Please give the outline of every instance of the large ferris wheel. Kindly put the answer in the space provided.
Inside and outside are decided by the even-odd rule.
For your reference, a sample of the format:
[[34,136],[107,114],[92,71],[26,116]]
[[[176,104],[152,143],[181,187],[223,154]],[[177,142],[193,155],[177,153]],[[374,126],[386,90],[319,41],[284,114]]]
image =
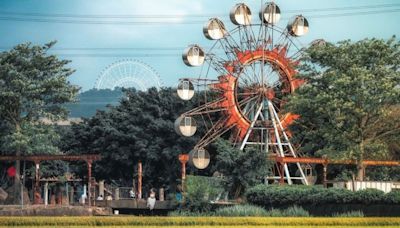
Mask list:
[[159,75],[152,67],[145,63],[137,60],[127,59],[123,59],[125,60],[120,60],[110,65],[103,70],[97,80],[94,87],[97,89],[110,89],[112,90],[118,87],[121,88],[135,88],[138,90],[145,91],[149,88],[154,87],[160,89],[162,85],[162,82]]
[[[281,10],[275,3],[271,2],[262,6],[259,13],[260,21],[255,22],[250,8],[242,3],[236,4],[230,12],[230,20],[237,27],[228,32],[222,21],[217,18],[212,18],[204,25],[203,32],[205,37],[211,40],[215,40],[214,45],[207,51],[195,43],[187,47],[183,54],[183,60],[186,65],[193,67],[203,67],[198,78],[181,78],[177,92],[181,99],[188,100],[194,96],[196,89],[202,95],[202,101],[198,107],[184,113],[175,121],[176,131],[181,135],[189,137],[195,134],[197,127],[197,122],[202,121],[207,132],[196,145],[193,152],[196,158],[203,158],[209,156],[205,148],[213,141],[225,133],[230,132],[229,136],[233,144],[243,151],[248,147],[255,147],[265,152],[267,157],[298,157],[299,155],[290,141],[290,133],[287,128],[299,116],[289,113],[283,114],[281,110],[285,102],[286,96],[294,92],[304,81],[296,77],[295,65],[298,65],[302,47],[297,38],[307,33],[309,28],[308,20],[301,15],[294,16],[285,28],[281,28],[277,25],[281,16]],[[304,167],[297,163],[292,166],[285,164],[276,167],[273,175],[267,178],[271,180],[284,179],[289,185],[296,179],[301,180],[304,184],[308,184],[308,179],[304,171]],[[209,163],[196,166],[204,169]]]

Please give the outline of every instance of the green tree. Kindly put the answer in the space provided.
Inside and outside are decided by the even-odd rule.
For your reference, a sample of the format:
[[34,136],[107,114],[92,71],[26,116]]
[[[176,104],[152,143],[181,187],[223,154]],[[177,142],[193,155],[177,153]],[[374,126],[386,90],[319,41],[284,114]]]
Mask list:
[[177,156],[182,153],[187,153],[193,148],[199,137],[192,137],[188,138],[180,136],[174,131],[174,121],[180,114],[194,106],[197,101],[181,101],[173,88],[164,88],[159,91],[153,88],[145,92],[133,90],[125,90],[125,96],[121,99],[120,104],[114,107],[110,107],[105,111],[99,111],[91,119],[85,119],[83,123],[73,125],[63,138],[63,150],[73,153],[91,152],[101,154],[102,160],[95,163],[94,172],[96,177],[108,180],[122,180],[119,184],[130,185],[137,172],[137,165],[140,160],[143,164],[143,183],[145,187],[160,187],[164,184],[171,186],[175,185],[180,173],[180,164]]
[[255,148],[249,147],[246,150],[242,151],[237,148],[233,147],[231,143],[227,140],[219,139],[215,144],[217,155],[214,169],[224,175],[226,186],[230,193],[235,199],[243,195],[247,188],[254,186],[260,183],[267,174],[268,172],[268,164],[266,154],[260,150]]
[[[73,101],[79,89],[68,82],[68,78],[74,71],[66,66],[71,61],[65,60],[61,60],[55,55],[48,54],[49,49],[54,46],[55,42],[51,42],[42,46],[31,45],[30,43],[22,44],[18,45],[11,50],[0,53],[0,116],[4,127],[1,134],[2,152],[7,151],[15,155],[21,155],[35,153],[39,153],[54,152],[54,148],[49,145],[43,145],[52,139],[51,133],[47,135],[49,127],[44,127],[36,122],[41,118],[48,118],[53,120],[63,118],[67,116],[67,111],[62,105],[67,102]],[[17,174],[15,179],[18,184],[20,181],[20,162],[16,161]],[[40,150],[51,150],[49,151],[37,151],[41,145]],[[37,145],[32,147],[33,143]]]
[[[302,150],[311,155],[326,155],[331,158],[352,159],[359,161],[366,159],[383,159],[390,158],[389,145],[399,140],[400,126],[398,106],[400,102],[400,74],[399,70],[400,64],[400,44],[394,37],[386,41],[375,39],[365,39],[357,42],[343,41],[336,44],[327,43],[322,45],[314,45],[307,49],[303,63],[300,67],[300,77],[308,82],[292,96],[286,106],[286,110],[299,114],[301,117],[292,127],[295,142],[302,143]],[[362,180],[364,176],[361,165],[358,165],[358,179]]]

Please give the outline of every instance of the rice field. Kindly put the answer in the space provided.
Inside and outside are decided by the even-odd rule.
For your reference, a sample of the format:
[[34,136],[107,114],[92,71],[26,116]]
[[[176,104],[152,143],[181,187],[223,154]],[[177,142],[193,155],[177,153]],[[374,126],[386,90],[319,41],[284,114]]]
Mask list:
[[0,217],[0,227],[52,227],[72,227],[76,228],[83,227],[94,227],[98,226],[105,227],[183,227],[199,227],[203,228],[210,227],[262,227],[341,227],[364,227],[368,226],[383,227],[400,227],[400,218],[370,218],[343,218],[291,217],[280,218],[278,217],[270,218],[272,217],[155,217],[123,216],[95,217],[90,217]]

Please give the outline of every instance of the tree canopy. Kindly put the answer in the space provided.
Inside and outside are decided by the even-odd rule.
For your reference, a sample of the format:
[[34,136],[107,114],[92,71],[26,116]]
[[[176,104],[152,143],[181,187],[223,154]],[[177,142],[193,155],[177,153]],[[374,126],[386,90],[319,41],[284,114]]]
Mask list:
[[121,99],[120,104],[105,111],[98,111],[94,117],[85,120],[80,124],[73,125],[63,138],[63,148],[70,153],[100,153],[103,159],[96,163],[94,170],[96,177],[108,180],[121,180],[121,184],[130,185],[137,172],[137,165],[140,160],[143,164],[143,183],[149,187],[159,187],[164,184],[173,185],[179,177],[180,171],[180,164],[177,156],[182,153],[188,153],[193,147],[197,141],[197,137],[186,138],[178,135],[174,130],[174,120],[182,113],[192,107],[196,101],[181,101],[173,88],[164,88],[159,91],[153,88],[145,92],[132,89],[125,91],[125,96]]
[[32,45],[29,43],[18,45],[11,50],[0,53],[0,115],[3,127],[0,141],[2,145],[0,149],[10,151],[18,155],[35,153],[49,153],[54,152],[55,148],[50,148],[51,144],[44,145],[48,142],[53,142],[53,133],[49,133],[49,127],[45,127],[37,122],[41,118],[57,119],[66,117],[68,113],[62,104],[73,101],[79,88],[70,84],[68,78],[74,71],[66,65],[71,61],[65,60],[60,60],[57,56],[48,54],[49,49],[53,47],[55,43],[54,41],[43,46]]
[[[400,43],[394,37],[386,41],[377,39],[365,39],[357,42],[343,41],[336,44],[328,43],[312,46],[305,51],[305,57],[299,69],[299,76],[308,82],[291,96],[285,110],[298,114],[301,116],[292,127],[295,142],[303,144],[301,149],[307,154],[320,156],[325,155],[333,158],[362,160],[367,159],[386,159],[392,156],[389,149],[390,145],[400,139],[400,105]],[[363,178],[361,166],[359,168],[359,179]]]

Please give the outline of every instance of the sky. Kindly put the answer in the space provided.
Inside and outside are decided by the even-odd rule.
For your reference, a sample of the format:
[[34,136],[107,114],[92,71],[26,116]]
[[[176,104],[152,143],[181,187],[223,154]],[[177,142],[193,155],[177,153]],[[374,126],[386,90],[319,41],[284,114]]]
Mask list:
[[[259,23],[258,12],[262,4],[260,0],[237,1],[223,0],[79,0],[0,0],[0,50],[4,51],[20,43],[30,42],[34,44],[43,44],[54,40],[58,41],[52,52],[64,59],[72,60],[69,66],[77,70],[70,78],[71,83],[78,85],[83,91],[93,88],[97,79],[106,68],[116,62],[128,59],[140,61],[152,67],[158,74],[164,86],[175,86],[181,77],[197,77],[202,69],[187,67],[182,61],[181,53],[187,45],[196,43],[209,48],[215,41],[206,40],[201,29],[209,17],[219,17],[230,30],[234,28],[228,17],[230,9],[237,3],[243,2],[250,6],[255,23]],[[328,1],[314,0],[278,0],[274,2],[280,7],[283,19],[279,22],[278,27],[285,27],[290,17],[300,13],[308,19],[310,26],[309,33],[298,40],[305,45],[316,39],[324,39],[330,42],[335,42],[346,39],[357,40],[373,37],[387,39],[394,35],[400,38],[400,0],[332,0]],[[162,16],[154,19],[154,15]]]

